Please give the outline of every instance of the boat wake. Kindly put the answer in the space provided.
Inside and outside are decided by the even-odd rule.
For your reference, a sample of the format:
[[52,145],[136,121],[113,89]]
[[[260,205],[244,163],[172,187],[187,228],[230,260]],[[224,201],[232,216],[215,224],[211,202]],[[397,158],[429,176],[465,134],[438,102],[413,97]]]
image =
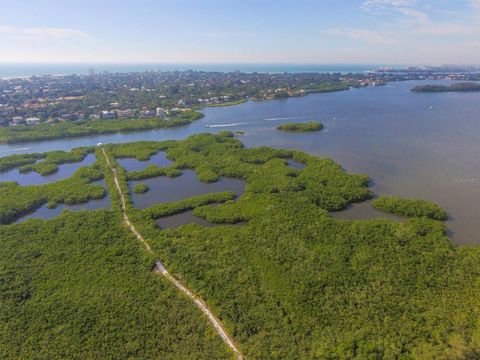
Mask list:
[[278,117],[268,118],[264,118],[265,121],[277,121],[286,120],[297,119],[308,118],[312,116],[296,116],[294,117]]
[[20,148],[10,149],[4,150],[0,150],[0,152],[17,152],[29,150],[31,149],[30,147],[26,147],[24,148]]
[[209,124],[205,126],[208,128],[215,128],[230,127],[242,125],[245,125],[249,123],[228,123],[226,124]]

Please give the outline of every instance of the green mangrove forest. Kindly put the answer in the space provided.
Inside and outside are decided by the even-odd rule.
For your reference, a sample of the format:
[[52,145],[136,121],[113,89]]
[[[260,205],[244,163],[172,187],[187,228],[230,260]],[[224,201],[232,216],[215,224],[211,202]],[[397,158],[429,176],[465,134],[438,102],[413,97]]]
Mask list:
[[148,185],[147,185],[143,183],[139,183],[135,185],[132,190],[136,193],[144,193],[148,191],[149,189]]
[[412,92],[426,92],[430,93],[439,92],[465,92],[480,91],[480,83],[472,82],[464,82],[460,83],[455,83],[449,86],[445,85],[418,85],[411,89]]
[[15,182],[0,182],[0,224],[7,224],[16,220],[21,216],[35,210],[45,204],[50,208],[54,208],[59,204],[77,204],[87,202],[91,200],[104,198],[106,195],[106,190],[100,185],[91,183],[103,178],[103,174],[100,170],[97,164],[87,167],[83,167],[77,170],[72,177],[52,183],[48,183],[39,185],[21,186]]
[[315,121],[311,121],[313,122],[295,123],[288,123],[277,126],[277,130],[287,131],[298,132],[307,132],[318,131],[322,130],[324,126],[323,125],[322,123]]
[[[99,195],[90,181],[101,177],[106,181],[111,201],[110,209],[75,212],[66,211],[51,220],[31,219],[18,224],[0,225],[0,358],[233,359],[233,355],[200,311],[180,292],[162,277],[152,272],[155,259],[160,259],[174,276],[180,279],[205,301],[234,339],[246,359],[478,359],[480,352],[480,247],[454,246],[446,235],[445,212],[434,204],[416,200],[383,197],[374,201],[377,208],[407,216],[403,222],[384,219],[360,220],[339,220],[329,214],[373,197],[367,175],[348,173],[332,160],[297,151],[266,148],[247,148],[228,131],[217,134],[199,134],[180,141],[146,142],[104,145],[103,150],[116,170],[122,191],[126,196],[126,211],[137,229],[151,246],[153,253],[149,254],[123,224],[120,201],[111,170],[100,148],[95,149],[97,163],[79,169],[71,178],[50,184],[22,187],[12,182],[0,186],[0,211],[6,224],[36,201],[80,201],[79,194]],[[145,209],[138,209],[129,193],[129,180],[150,177],[180,175],[187,169],[194,169],[199,180],[214,183],[222,178],[236,178],[245,181],[245,192],[241,195],[230,191],[210,193],[170,203],[159,203]],[[144,160],[163,150],[173,163],[167,167],[151,167],[141,172],[128,172],[114,160],[128,156]],[[194,223],[171,229],[158,229],[155,219],[189,211],[215,225],[207,228]],[[16,156],[1,160],[9,168],[30,165],[28,158]],[[305,165],[301,170],[288,165],[289,158]],[[27,204],[16,210],[19,197]]]
[[440,207],[436,204],[428,201],[415,199],[404,199],[392,196],[381,196],[373,201],[372,205],[379,210],[399,215],[410,217],[425,217],[437,220],[444,221],[449,217],[445,210]]
[[159,128],[165,128],[189,125],[190,123],[203,117],[202,113],[195,111],[185,111],[179,113],[173,117],[168,119],[151,118],[141,119],[88,120],[59,122],[51,124],[45,123],[33,126],[24,125],[5,127],[0,127],[0,143],[16,143],[57,139],[113,133],[143,131]]

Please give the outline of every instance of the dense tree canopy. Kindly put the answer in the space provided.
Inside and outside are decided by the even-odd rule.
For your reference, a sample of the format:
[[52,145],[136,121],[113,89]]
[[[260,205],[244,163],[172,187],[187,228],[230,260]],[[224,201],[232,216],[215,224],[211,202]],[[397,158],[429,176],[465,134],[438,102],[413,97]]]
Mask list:
[[415,199],[404,199],[393,196],[382,196],[372,202],[373,206],[380,210],[400,215],[414,217],[425,217],[437,220],[447,220],[448,214],[440,207],[438,205],[428,201]]
[[149,186],[144,183],[138,183],[133,187],[133,191],[136,193],[143,193],[147,192],[149,188],[147,187]]
[[0,359],[148,359],[190,360],[232,359],[231,355],[205,319],[178,291],[162,278],[152,273],[153,259],[142,251],[135,238],[122,226],[120,217],[111,211],[102,210],[93,212],[65,213],[51,221],[32,220],[19,224],[0,227]]
[[[198,291],[229,327],[248,358],[269,359],[328,358],[389,359],[453,359],[474,358],[480,349],[478,324],[479,303],[477,299],[480,253],[477,248],[453,247],[445,233],[445,226],[440,222],[425,218],[424,211],[409,211],[407,215],[415,217],[403,223],[387,220],[346,221],[330,218],[328,211],[341,209],[352,202],[369,198],[368,177],[348,174],[332,161],[293,151],[276,150],[267,148],[245,149],[227,133],[215,136],[199,135],[180,142],[159,145],[173,162],[172,167],[195,169],[200,179],[203,173],[243,178],[247,181],[246,192],[237,200],[221,200],[217,207],[199,203],[163,204],[145,210],[130,209],[139,228],[155,246],[156,250],[165,263]],[[194,208],[194,214],[220,226],[207,228],[192,224],[175,229],[158,231],[152,219]],[[147,143],[137,143],[129,148],[129,157],[153,145]],[[303,163],[307,166],[301,170],[288,167],[288,157]],[[404,204],[415,209],[424,202],[409,202]],[[120,152],[124,145],[113,145],[112,152]],[[230,227],[221,225],[241,222],[241,226]]]
[[[117,169],[121,190],[127,195],[130,174],[117,164],[114,158],[131,157],[147,159],[158,151],[165,151],[172,162],[168,169],[194,169],[200,180],[214,182],[222,177],[235,177],[246,181],[245,193],[240,196],[231,192],[213,193],[170,203],[160,203],[146,209],[137,209],[129,195],[125,204],[131,219],[153,249],[154,257],[141,254],[141,248],[121,224],[120,201],[113,182],[112,173],[98,148],[94,170],[103,173],[112,201],[112,210],[66,214],[50,221],[28,221],[23,224],[0,226],[1,283],[2,355],[28,357],[35,352],[46,358],[54,354],[73,357],[188,359],[224,359],[231,356],[195,307],[168,285],[151,275],[152,260],[159,257],[171,272],[202,297],[223,323],[248,359],[476,359],[480,351],[479,301],[480,248],[453,246],[447,236],[444,222],[431,219],[433,204],[403,199],[393,201],[409,219],[403,222],[381,219],[352,221],[332,218],[329,212],[372,197],[367,176],[347,173],[335,162],[296,151],[265,148],[247,149],[229,133],[199,134],[182,141],[150,142],[105,145],[104,149]],[[154,219],[194,209],[194,214],[217,226],[206,227],[195,224],[159,230]],[[305,164],[303,170],[289,166],[288,158]]]
[[443,85],[418,85],[411,89],[411,91],[416,92],[463,92],[476,91],[480,91],[480,83],[470,82],[463,82],[461,83],[455,83],[449,86]]
[[277,127],[278,130],[290,131],[303,132],[315,131],[319,131],[323,129],[323,124],[319,122],[309,122],[305,123],[289,123],[283,124]]
[[50,207],[54,207],[58,204],[79,204],[94,199],[100,199],[106,196],[106,189],[100,185],[91,183],[104,177],[96,164],[88,167],[83,167],[77,170],[73,176],[67,179],[56,182],[39,185],[25,186],[21,186],[15,182],[0,182],[0,224],[4,224],[9,223],[15,220],[20,216],[41,206],[48,203]]
[[141,131],[159,128],[182,126],[187,125],[203,116],[201,113],[194,111],[184,111],[169,119],[150,118],[142,119],[90,120],[61,122],[53,124],[44,123],[34,126],[23,125],[10,127],[0,127],[0,143],[16,143],[74,137],[112,133]]

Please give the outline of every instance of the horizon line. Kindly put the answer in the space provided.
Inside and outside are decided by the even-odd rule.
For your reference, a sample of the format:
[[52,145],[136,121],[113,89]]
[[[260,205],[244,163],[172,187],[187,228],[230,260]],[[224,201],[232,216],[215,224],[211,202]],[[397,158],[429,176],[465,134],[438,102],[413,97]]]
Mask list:
[[480,66],[480,64],[470,63],[445,63],[441,64],[423,63],[382,63],[350,62],[272,62],[158,62],[154,61],[148,62],[140,62],[96,61],[90,62],[78,61],[72,61],[60,62],[54,61],[50,62],[38,61],[27,62],[21,61],[17,62],[11,61],[0,61],[0,65],[71,65],[85,65],[98,64],[121,65],[177,65],[361,65],[368,66],[372,65],[387,66]]

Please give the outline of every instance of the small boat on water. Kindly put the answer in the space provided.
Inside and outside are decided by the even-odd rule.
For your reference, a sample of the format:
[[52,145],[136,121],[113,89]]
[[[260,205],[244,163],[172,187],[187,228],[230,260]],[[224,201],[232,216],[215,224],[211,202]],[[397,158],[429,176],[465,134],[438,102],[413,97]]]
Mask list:
[[431,107],[428,109],[433,110],[433,106],[429,106]]

